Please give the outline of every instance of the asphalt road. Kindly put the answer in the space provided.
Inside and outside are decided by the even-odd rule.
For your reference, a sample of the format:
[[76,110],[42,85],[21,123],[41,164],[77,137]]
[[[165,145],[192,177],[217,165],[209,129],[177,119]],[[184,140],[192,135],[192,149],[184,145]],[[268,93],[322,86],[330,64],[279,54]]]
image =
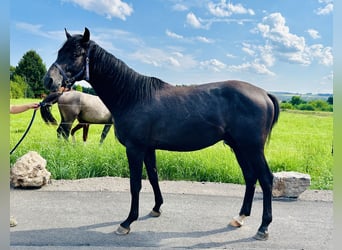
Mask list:
[[[121,222],[128,215],[130,203],[130,197],[127,180],[120,184],[122,188],[117,190],[100,186],[92,187],[95,183],[91,180],[78,185],[65,183],[61,185],[57,183],[38,189],[10,189],[10,213],[18,220],[18,225],[10,229],[10,239],[11,249],[37,249],[41,250],[59,249],[96,250],[137,248],[141,249],[182,248],[254,249],[333,249],[333,208],[332,193],[306,191],[298,200],[278,199],[273,201],[273,221],[269,228],[270,236],[269,241],[257,241],[252,238],[261,222],[262,206],[261,192],[257,192],[254,200],[252,214],[247,220],[243,227],[236,229],[228,226],[230,219],[238,213],[242,202],[244,186],[221,184],[213,184],[207,185],[210,193],[204,191],[206,185],[199,183],[173,182],[174,189],[161,186],[164,197],[163,211],[161,217],[151,219],[148,215],[153,205],[153,194],[149,188],[144,188],[141,194],[140,209],[140,219],[131,225],[131,234],[124,236],[118,236],[114,232]],[[193,188],[203,187],[201,192],[194,192]],[[113,186],[118,184],[118,179],[112,179]],[[84,184],[85,188],[76,188]]]

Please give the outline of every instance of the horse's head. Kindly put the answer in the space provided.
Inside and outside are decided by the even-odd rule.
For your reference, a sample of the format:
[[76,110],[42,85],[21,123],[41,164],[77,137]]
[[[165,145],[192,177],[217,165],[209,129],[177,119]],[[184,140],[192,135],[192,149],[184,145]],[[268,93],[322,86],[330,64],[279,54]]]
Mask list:
[[43,79],[43,81],[45,88],[51,91],[58,91],[60,87],[64,87],[70,88],[75,82],[83,79],[88,80],[89,76],[89,50],[90,32],[86,27],[83,35],[75,35],[71,36],[65,28],[65,32],[67,40],[62,47],[58,52],[58,55],[56,60],[50,67]]

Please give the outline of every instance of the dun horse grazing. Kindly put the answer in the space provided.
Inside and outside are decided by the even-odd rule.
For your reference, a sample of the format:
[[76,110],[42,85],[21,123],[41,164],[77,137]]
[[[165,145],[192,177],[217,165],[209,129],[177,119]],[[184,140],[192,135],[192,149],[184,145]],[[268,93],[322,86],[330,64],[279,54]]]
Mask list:
[[262,240],[268,239],[268,227],[272,220],[272,209],[271,202],[273,175],[269,168],[264,155],[264,146],[279,115],[279,104],[274,96],[259,88],[248,83],[234,80],[189,86],[173,86],[159,79],[142,75],[136,72],[90,39],[90,32],[86,27],[84,34],[71,36],[65,29],[67,40],[58,52],[57,60],[52,64],[44,78],[44,84],[47,89],[54,89],[62,86],[71,87],[75,81],[83,79],[87,80],[113,115],[117,139],[126,147],[130,173],[131,207],[127,219],[121,223],[116,232],[121,235],[129,233],[131,223],[138,219],[139,203],[139,193],[141,188],[142,168],[145,163],[149,180],[153,188],[155,199],[155,204],[151,212],[151,216],[159,216],[163,200],[158,181],[155,150],[190,151],[198,150],[212,145],[222,140],[232,148],[241,167],[246,184],[246,190],[239,216],[235,217],[231,223],[234,226],[241,226],[245,217],[250,215],[256,182],[259,181],[263,191],[263,210],[262,221],[255,238]]
[[105,124],[101,136],[100,143],[103,143],[113,123],[111,114],[104,104],[102,102],[99,97],[92,95],[76,91],[59,92],[51,92],[43,101],[44,105],[40,108],[42,119],[48,124],[58,125],[56,120],[51,113],[51,106],[58,101],[58,106],[61,117],[61,122],[57,130],[57,134],[59,138],[63,136],[66,139],[68,139],[73,122],[77,119],[79,122],[71,131],[71,135],[74,136],[74,134],[78,129],[83,128],[83,141],[86,141],[89,128],[89,124]]

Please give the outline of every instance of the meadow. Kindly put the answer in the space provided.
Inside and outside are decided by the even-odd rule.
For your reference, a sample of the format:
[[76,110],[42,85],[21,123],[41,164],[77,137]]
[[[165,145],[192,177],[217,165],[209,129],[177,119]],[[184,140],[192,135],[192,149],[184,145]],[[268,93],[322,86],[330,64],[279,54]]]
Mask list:
[[[104,176],[112,176],[129,177],[129,170],[124,148],[116,139],[112,128],[103,144],[99,145],[100,137],[103,125],[91,125],[87,142],[83,143],[81,130],[76,133],[76,143],[72,143],[71,137],[68,142],[57,139],[56,131],[57,127],[46,125],[41,118],[38,110],[35,119],[28,134],[21,144],[10,157],[10,163],[14,164],[17,159],[29,151],[36,151],[47,160],[47,167],[54,179],[75,179]],[[333,116],[332,112],[282,111],[278,122],[274,128],[269,142],[266,146],[265,152],[269,165],[273,172],[286,171],[295,171],[310,174],[311,178],[311,189],[331,190],[333,186],[333,157],[332,153],[333,131]],[[199,151],[182,153],[165,151],[157,151],[157,163],[160,180],[182,180],[218,182],[243,184],[244,180],[239,166],[232,151],[222,141],[210,147]],[[30,122],[33,112],[31,110],[24,113],[10,116],[10,149],[12,149],[19,140]],[[12,99],[10,104],[18,104],[32,102],[39,102],[39,100],[29,99]],[[52,112],[56,119],[60,121],[60,117],[57,105],[53,105]],[[147,178],[144,170],[143,177]]]

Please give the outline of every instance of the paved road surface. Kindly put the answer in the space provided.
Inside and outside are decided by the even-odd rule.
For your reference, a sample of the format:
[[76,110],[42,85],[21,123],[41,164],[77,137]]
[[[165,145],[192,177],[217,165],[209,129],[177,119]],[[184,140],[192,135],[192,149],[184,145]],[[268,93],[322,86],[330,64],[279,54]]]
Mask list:
[[11,249],[37,249],[42,250],[61,249],[90,249],[99,250],[137,248],[142,249],[181,248],[256,249],[333,249],[332,235],[333,231],[333,211],[332,192],[326,191],[307,191],[297,200],[273,200],[273,221],[269,228],[271,238],[266,242],[252,240],[261,221],[262,205],[261,192],[257,191],[253,205],[252,216],[247,219],[245,226],[235,229],[228,226],[230,219],[238,213],[242,202],[244,186],[227,184],[182,182],[162,182],[161,187],[164,197],[163,214],[158,218],[151,218],[147,216],[153,205],[153,195],[147,183],[143,182],[143,190],[141,194],[140,219],[131,226],[132,232],[126,236],[117,236],[114,232],[122,220],[126,218],[129,210],[130,198],[128,190],[129,185],[127,179],[113,178],[97,178],[79,181],[55,181],[50,185],[37,190],[11,189],[10,193],[11,205],[10,210],[12,215],[16,217],[19,224],[11,229],[10,237]]

